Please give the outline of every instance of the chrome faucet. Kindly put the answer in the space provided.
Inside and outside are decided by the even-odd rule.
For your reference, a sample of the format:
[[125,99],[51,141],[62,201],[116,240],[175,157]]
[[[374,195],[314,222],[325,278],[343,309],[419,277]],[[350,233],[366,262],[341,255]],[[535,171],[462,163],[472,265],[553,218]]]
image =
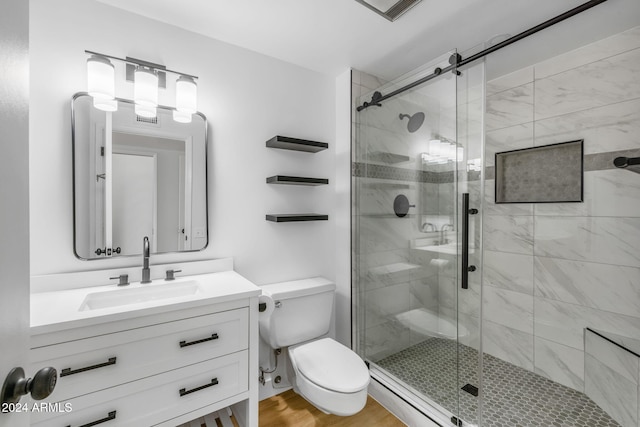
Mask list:
[[141,284],[151,283],[149,263],[150,251],[149,239],[146,235],[143,239],[143,260],[142,277]]
[[441,228],[441,234],[440,245],[445,245],[449,243],[449,241],[445,236],[445,232],[448,230],[453,230],[453,225],[451,224],[443,224]]

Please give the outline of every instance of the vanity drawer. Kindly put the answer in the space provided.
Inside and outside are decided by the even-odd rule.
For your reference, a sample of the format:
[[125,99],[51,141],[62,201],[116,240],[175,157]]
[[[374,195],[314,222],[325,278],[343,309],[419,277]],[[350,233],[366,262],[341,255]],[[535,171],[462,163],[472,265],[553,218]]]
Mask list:
[[[60,408],[69,403],[72,409],[69,413],[31,413],[32,426],[41,427],[79,427],[87,424],[108,427],[132,427],[151,426],[237,395],[248,391],[248,351],[236,353],[192,365],[101,391],[59,402]],[[99,420],[105,420],[99,424],[89,424]]]
[[54,366],[59,374],[58,383],[50,399],[58,401],[93,392],[203,361],[248,348],[248,308],[244,308],[208,315],[74,341],[33,349],[30,354],[32,366]]

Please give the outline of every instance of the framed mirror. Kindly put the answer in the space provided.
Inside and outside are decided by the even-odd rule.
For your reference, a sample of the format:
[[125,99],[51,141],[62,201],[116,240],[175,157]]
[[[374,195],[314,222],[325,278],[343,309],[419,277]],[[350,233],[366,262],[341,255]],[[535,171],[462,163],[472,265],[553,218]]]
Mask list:
[[173,118],[173,108],[158,106],[155,119],[136,115],[134,102],[117,98],[117,111],[105,112],[94,107],[92,97],[85,93],[77,93],[72,99],[73,189],[74,211],[74,252],[79,259],[90,260],[137,255],[141,255],[143,238],[149,237],[152,253],[165,253],[203,250],[208,243],[207,204],[207,124],[205,116],[200,113],[193,114],[191,123],[176,122]]

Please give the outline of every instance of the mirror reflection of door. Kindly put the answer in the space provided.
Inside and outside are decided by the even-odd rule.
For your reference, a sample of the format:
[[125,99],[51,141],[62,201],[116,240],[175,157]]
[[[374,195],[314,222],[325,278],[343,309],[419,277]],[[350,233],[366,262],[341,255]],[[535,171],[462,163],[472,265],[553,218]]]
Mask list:
[[149,237],[152,251],[156,252],[156,242],[155,233],[157,221],[156,196],[157,182],[156,176],[157,156],[142,154],[118,153],[114,152],[112,165],[113,187],[112,213],[114,226],[112,239],[114,248],[120,247],[123,255],[139,253],[144,235]]
[[185,243],[189,238],[190,200],[190,180],[184,175],[190,172],[185,164],[188,147],[188,141],[114,131],[113,136],[113,196],[112,208],[113,216],[113,248],[121,247],[121,255],[140,254],[143,236],[150,236],[151,252],[170,252],[184,249],[188,247]]

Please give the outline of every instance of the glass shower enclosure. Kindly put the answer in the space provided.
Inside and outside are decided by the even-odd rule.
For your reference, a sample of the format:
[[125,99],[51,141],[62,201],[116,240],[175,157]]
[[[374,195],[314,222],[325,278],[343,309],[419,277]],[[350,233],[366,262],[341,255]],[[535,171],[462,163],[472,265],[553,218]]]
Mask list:
[[[473,66],[446,73],[382,102],[354,113],[356,134],[353,150],[353,277],[355,306],[354,339],[356,350],[369,364],[373,376],[379,381],[429,408],[432,417],[457,424],[459,419],[467,425],[480,425],[481,362],[481,242],[483,186],[481,179],[483,144],[484,67],[481,62]],[[449,65],[451,52],[415,71],[375,90],[387,94]],[[357,99],[357,106],[372,100],[372,91]]]

